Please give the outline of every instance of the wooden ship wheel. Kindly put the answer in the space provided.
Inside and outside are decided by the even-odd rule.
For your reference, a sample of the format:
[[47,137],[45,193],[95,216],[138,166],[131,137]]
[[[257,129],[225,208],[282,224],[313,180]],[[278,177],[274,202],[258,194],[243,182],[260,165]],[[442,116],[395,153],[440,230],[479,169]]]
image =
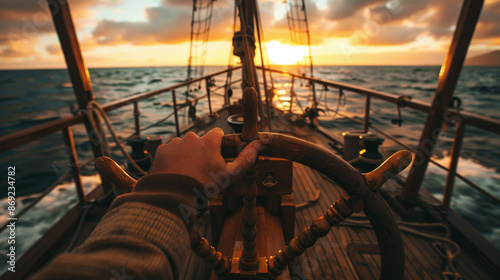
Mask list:
[[[407,167],[413,155],[408,151],[399,151],[390,157],[374,171],[362,174],[348,163],[333,153],[319,146],[292,136],[267,132],[258,132],[257,120],[258,116],[257,109],[258,98],[254,88],[245,88],[242,107],[244,123],[242,133],[223,136],[221,147],[222,156],[228,161],[235,158],[246,145],[257,138],[264,146],[255,165],[243,176],[242,180],[224,189],[221,194],[212,199],[209,205],[212,225],[212,245],[194,229],[190,233],[191,247],[196,254],[210,264],[213,270],[211,279],[289,279],[287,265],[328,233],[332,227],[337,225],[355,212],[364,211],[375,231],[381,254],[381,266],[380,279],[403,279],[405,257],[403,244],[399,229],[390,209],[377,190],[389,179]],[[294,237],[295,219],[295,204],[291,185],[292,162],[299,163],[318,171],[337,183],[345,192],[324,214]],[[130,177],[114,162],[110,158],[102,157],[96,161],[96,167],[100,173],[128,191],[132,190],[135,180]]]

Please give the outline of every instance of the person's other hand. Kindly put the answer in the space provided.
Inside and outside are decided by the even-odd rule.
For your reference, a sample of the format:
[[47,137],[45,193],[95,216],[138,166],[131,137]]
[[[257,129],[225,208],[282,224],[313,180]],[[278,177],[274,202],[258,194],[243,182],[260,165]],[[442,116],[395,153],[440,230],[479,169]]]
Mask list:
[[262,148],[262,144],[257,140],[246,146],[233,162],[226,163],[221,154],[221,144],[224,133],[220,128],[214,128],[205,135],[201,137],[192,132],[187,133],[183,138],[174,138],[167,144],[163,144],[158,147],[150,174],[177,174],[189,176],[195,179],[207,188],[219,184],[218,188],[224,188],[243,175],[255,162],[259,152]]

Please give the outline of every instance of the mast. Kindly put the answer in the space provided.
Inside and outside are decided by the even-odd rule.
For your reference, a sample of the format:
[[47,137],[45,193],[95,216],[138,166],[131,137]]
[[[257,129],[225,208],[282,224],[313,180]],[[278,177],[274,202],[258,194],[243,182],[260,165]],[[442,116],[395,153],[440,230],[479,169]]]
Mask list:
[[235,32],[233,39],[233,54],[240,57],[242,65],[242,89],[249,87],[254,87],[257,93],[258,99],[258,110],[259,116],[263,117],[263,106],[257,74],[257,73],[254,61],[256,45],[255,47],[254,24],[256,5],[255,0],[240,1],[236,0],[235,4],[238,8],[240,20],[240,31]]
[[[65,59],[67,67],[74,91],[78,104],[80,110],[86,110],[89,102],[95,100],[89,75],[88,69],[83,59],[71,16],[69,5],[67,0],[56,0],[54,1],[48,1],[49,8]],[[84,124],[92,147],[94,159],[104,155],[102,145],[105,140],[105,135],[101,126],[97,125],[97,131],[95,131],[87,114],[84,119]],[[101,180],[104,193],[111,189],[112,186],[109,181],[101,176]]]
[[401,196],[403,202],[411,205],[417,202],[417,198],[421,184],[425,175],[427,166],[431,157],[441,129],[443,121],[447,115],[450,102],[458,80],[476,25],[480,15],[484,0],[464,0],[457,24],[449,50],[442,65],[436,90],[431,107],[416,153],[414,162],[407,178],[406,183]]

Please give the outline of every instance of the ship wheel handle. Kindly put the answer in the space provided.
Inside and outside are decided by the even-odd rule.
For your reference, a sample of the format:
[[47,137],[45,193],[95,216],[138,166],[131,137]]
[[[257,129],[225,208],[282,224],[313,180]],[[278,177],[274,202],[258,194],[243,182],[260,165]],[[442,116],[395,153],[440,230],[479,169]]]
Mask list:
[[257,125],[258,119],[258,96],[256,90],[252,87],[248,87],[243,91],[242,98],[243,127],[240,139],[245,142],[250,142],[258,138],[258,129]]

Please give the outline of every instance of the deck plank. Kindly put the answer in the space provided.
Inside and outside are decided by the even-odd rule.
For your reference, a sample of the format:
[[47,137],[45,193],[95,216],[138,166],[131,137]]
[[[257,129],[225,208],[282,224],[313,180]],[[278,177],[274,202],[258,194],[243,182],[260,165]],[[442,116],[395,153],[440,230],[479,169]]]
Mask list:
[[[343,249],[342,244],[346,246],[352,242],[347,238],[350,236],[347,232],[345,227],[340,226],[332,228],[331,236],[333,236],[335,241],[331,244],[332,248],[335,248],[334,251],[340,263],[346,279],[357,278],[357,274],[351,262],[349,261],[347,251]],[[319,204],[321,211],[321,215],[340,197],[343,190],[339,187],[334,187],[326,185],[324,183],[330,180],[318,172],[310,169],[302,165],[304,177],[308,174],[314,178],[318,186],[324,186],[322,191],[325,195],[323,200],[320,199]]]
[[[318,258],[317,256],[317,252],[310,248],[305,251],[306,260],[309,267],[313,269],[309,270],[302,266],[303,270],[312,275],[314,279],[321,279],[324,275],[323,268],[316,264]],[[306,186],[301,178],[297,176],[294,176],[294,192],[297,202],[301,202],[306,201],[309,197],[306,191]],[[307,216],[302,214],[300,210],[296,212],[296,218],[298,226],[298,230],[295,234],[301,231],[310,225],[311,221]],[[301,264],[303,264],[305,260],[301,260]],[[294,167],[294,169],[294,175],[296,172]]]
[[[339,275],[342,279],[351,279],[352,277],[351,269],[343,253],[338,248],[338,241],[333,233],[330,233],[320,241],[318,241],[320,247],[322,247],[323,251],[328,252],[333,256],[328,259],[331,269],[335,271],[335,275]],[[326,194],[325,199],[320,199],[318,204],[314,205],[314,207],[308,207],[302,211],[305,215],[307,208],[314,208],[315,211],[309,211],[311,222],[318,217],[324,215],[324,213],[336,199],[331,195]],[[297,175],[302,178],[307,178],[306,184],[310,187],[315,186],[319,186],[321,182],[318,177],[312,176],[308,176],[308,171],[305,166],[298,164],[294,164],[295,168],[298,172]]]

